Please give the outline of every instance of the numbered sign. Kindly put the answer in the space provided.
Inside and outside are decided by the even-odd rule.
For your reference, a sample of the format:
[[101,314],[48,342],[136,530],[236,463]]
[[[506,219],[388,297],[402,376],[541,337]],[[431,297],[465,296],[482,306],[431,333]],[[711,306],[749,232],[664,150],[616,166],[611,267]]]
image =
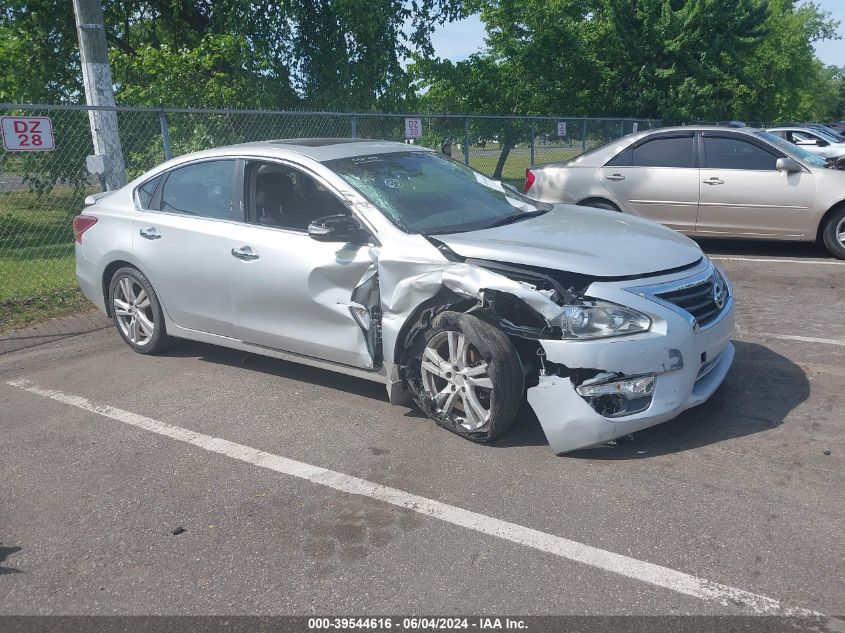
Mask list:
[[557,125],[557,136],[560,137],[566,137],[567,135],[567,123],[565,122],[558,122]]
[[405,118],[405,137],[409,139],[422,138],[422,120],[419,118]]
[[8,151],[49,151],[55,148],[52,123],[50,117],[15,117],[8,116],[0,118],[0,127],[2,131],[4,149]]

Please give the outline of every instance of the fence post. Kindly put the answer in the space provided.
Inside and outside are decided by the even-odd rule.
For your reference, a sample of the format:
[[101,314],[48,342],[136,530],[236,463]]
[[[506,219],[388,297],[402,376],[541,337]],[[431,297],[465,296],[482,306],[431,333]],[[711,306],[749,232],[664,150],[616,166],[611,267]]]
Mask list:
[[357,119],[354,113],[351,117],[351,137],[354,138],[358,138],[357,125]]
[[533,120],[531,120],[530,135],[530,164],[532,167],[535,163],[535,148],[536,126],[536,122]]
[[587,148],[587,119],[588,118],[584,117],[582,123],[582,153],[586,152]]
[[160,122],[163,144],[164,154],[165,160],[169,160],[173,158],[169,133],[168,123],[165,110],[161,108],[160,113]]
[[464,139],[463,146],[464,160],[466,165],[469,165],[469,117],[466,117],[464,123]]

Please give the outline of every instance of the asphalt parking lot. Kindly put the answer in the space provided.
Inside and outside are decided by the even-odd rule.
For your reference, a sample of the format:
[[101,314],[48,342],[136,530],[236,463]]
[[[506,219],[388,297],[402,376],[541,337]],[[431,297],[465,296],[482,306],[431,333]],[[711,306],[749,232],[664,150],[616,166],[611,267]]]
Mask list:
[[474,445],[446,432],[411,408],[389,406],[382,385],[201,344],[184,343],[158,358],[135,355],[110,328],[0,356],[0,614],[324,614],[329,613],[674,614],[845,613],[845,414],[845,266],[814,246],[701,242],[732,278],[738,303],[737,359],[724,385],[707,404],[615,445],[555,457],[527,406],[505,438],[492,446]]

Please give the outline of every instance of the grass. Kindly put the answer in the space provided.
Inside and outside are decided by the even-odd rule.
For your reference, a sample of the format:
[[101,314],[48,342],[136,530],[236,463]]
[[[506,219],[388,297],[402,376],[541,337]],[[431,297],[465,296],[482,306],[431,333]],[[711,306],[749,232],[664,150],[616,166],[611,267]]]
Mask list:
[[89,305],[79,292],[76,284],[71,222],[73,215],[81,208],[83,193],[65,189],[58,189],[46,194],[27,192],[0,192],[0,331],[5,331],[49,318],[78,312]]
[[52,318],[77,314],[91,310],[93,306],[77,287],[63,290],[55,290],[39,295],[23,298],[0,300],[0,334],[45,321]]
[[[526,147],[517,147],[511,151],[505,163],[502,173],[502,180],[521,189],[524,182],[525,171],[531,164],[530,150]],[[580,145],[569,147],[549,147],[538,145],[535,152],[535,163],[539,164],[567,160],[582,153]],[[492,176],[499,158],[499,150],[480,150],[476,148],[470,148],[470,166],[488,176]],[[453,153],[453,157],[460,160],[461,156]]]

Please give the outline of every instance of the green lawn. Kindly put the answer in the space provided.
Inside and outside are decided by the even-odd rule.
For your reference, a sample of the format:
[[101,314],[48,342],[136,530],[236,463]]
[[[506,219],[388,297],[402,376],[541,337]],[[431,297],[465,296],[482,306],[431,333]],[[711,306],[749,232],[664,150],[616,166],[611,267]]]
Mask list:
[[79,311],[87,304],[78,291],[75,276],[71,221],[73,216],[81,207],[84,194],[62,189],[46,194],[23,192],[0,192],[0,330],[6,330],[47,318]]
[[[525,171],[531,164],[529,147],[517,147],[512,150],[508,156],[502,174],[502,180],[521,189],[524,182]],[[483,149],[472,147],[470,151],[470,166],[488,176],[492,176],[499,158],[499,153],[497,149]],[[555,147],[537,146],[535,153],[535,163],[539,164],[567,160],[582,153],[579,145],[571,147]],[[452,157],[459,159],[463,156],[454,152]]]

